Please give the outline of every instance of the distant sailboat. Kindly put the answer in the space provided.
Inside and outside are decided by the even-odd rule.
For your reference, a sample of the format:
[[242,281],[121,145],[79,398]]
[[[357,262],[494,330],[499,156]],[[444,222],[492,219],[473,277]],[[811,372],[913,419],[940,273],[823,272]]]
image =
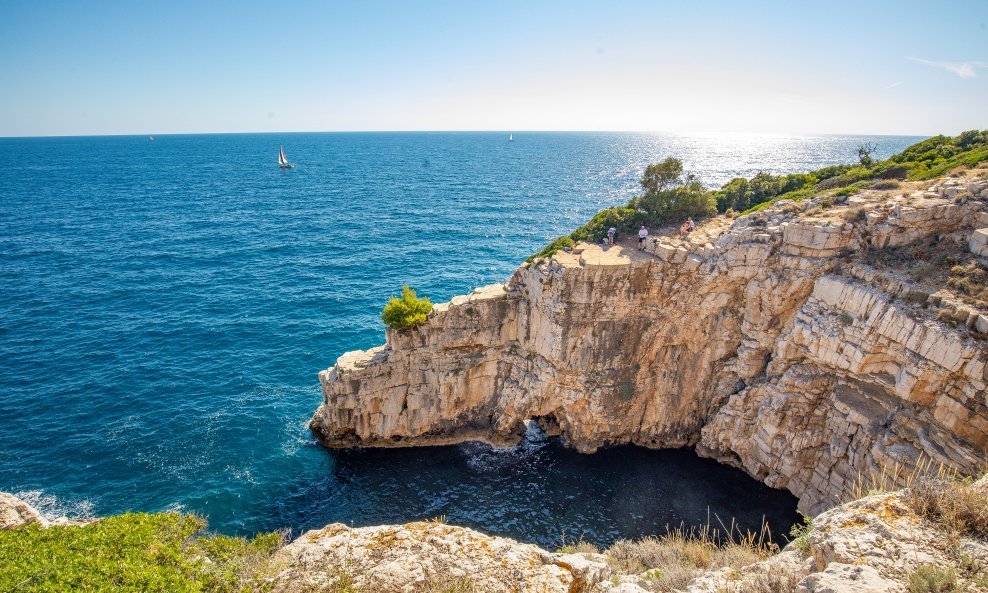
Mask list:
[[509,137],[508,141],[511,142],[513,141],[513,134],[511,133],[509,133]]
[[154,139],[153,135],[150,135],[149,137],[149,141],[154,141]]
[[286,157],[282,146],[280,146],[279,153],[278,162],[280,167],[284,169],[294,168],[296,165],[289,163]]

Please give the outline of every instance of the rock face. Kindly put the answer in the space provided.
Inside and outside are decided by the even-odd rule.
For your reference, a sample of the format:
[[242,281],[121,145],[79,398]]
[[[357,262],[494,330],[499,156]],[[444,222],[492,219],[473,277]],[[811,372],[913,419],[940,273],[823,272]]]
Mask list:
[[49,527],[53,525],[64,526],[79,526],[91,523],[93,519],[70,519],[64,516],[51,520],[47,519],[28,503],[9,493],[0,492],[0,530],[13,529],[30,524],[36,524],[42,527]]
[[685,239],[651,238],[646,250],[585,244],[518,269],[506,285],[492,285],[435,307],[426,325],[404,333],[388,331],[386,346],[348,353],[320,375],[324,399],[310,424],[319,441],[330,447],[426,445],[478,440],[504,445],[517,441],[525,420],[535,420],[583,452],[607,445],[629,443],[650,447],[695,446],[700,453],[741,467],[757,478],[798,495],[802,512],[814,514],[852,496],[857,478],[897,467],[904,476],[919,463],[943,464],[970,474],[984,467],[988,443],[987,348],[981,332],[988,331],[988,312],[967,305],[955,307],[944,319],[945,299],[892,273],[881,273],[852,258],[863,249],[897,247],[934,237],[965,244],[985,208],[980,181],[972,177],[908,186],[891,194],[865,191],[839,206],[812,208],[820,202],[786,203],[734,220],[719,216]]
[[13,495],[5,492],[0,492],[0,530],[11,529],[17,528],[28,524],[37,523],[47,527],[48,522],[41,516],[39,512],[27,503]]
[[352,529],[339,523],[306,533],[280,551],[276,560],[284,567],[271,581],[275,593],[318,590],[351,590],[341,585],[348,584],[358,591],[409,592],[426,590],[510,592],[531,591],[562,593],[582,591],[610,577],[610,570],[605,563],[578,555],[551,554],[534,546],[503,538],[487,536],[466,528],[426,522]]

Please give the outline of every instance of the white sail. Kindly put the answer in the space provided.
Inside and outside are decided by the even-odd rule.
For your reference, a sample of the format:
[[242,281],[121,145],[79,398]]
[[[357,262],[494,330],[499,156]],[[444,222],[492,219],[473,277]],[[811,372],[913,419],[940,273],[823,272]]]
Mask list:
[[278,161],[280,166],[284,166],[288,164],[288,162],[283,149],[283,146],[280,146],[279,150],[279,154]]
[[509,141],[513,141],[513,134],[509,133]]

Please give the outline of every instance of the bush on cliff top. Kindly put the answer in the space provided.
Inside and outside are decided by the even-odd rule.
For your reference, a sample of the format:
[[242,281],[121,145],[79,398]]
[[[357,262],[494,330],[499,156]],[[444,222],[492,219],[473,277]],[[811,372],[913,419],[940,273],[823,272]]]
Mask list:
[[[957,167],[974,165],[988,160],[988,130],[969,130],[955,137],[939,135],[917,143],[884,161],[874,161],[869,154],[877,147],[859,147],[859,163],[828,166],[808,173],[775,176],[761,171],[750,179],[735,178],[716,191],[707,191],[693,175],[683,176],[683,165],[678,159],[670,158],[647,167],[641,181],[644,193],[634,198],[625,206],[612,207],[599,212],[587,223],[569,235],[557,239],[543,250],[529,258],[548,257],[565,246],[564,240],[597,242],[605,236],[607,228],[614,226],[620,234],[634,234],[642,224],[655,225],[732,210],[745,213],[753,212],[775,201],[783,199],[801,200],[815,195],[822,191],[849,187],[856,184],[863,185],[874,180],[924,180],[940,176]],[[861,158],[861,149],[867,149],[867,158]]]
[[700,218],[717,213],[716,204],[713,196],[692,173],[683,175],[683,164],[677,159],[670,157],[659,163],[648,165],[640,182],[644,193],[633,198],[624,206],[616,206],[599,211],[591,220],[568,235],[557,238],[541,251],[529,257],[527,262],[539,257],[549,257],[561,249],[567,248],[577,241],[597,242],[605,239],[609,227],[615,227],[619,236],[626,235],[635,236],[641,225],[657,226],[673,222],[682,222],[688,217]]
[[414,290],[407,285],[403,285],[401,298],[392,297],[379,315],[385,324],[399,331],[409,329],[425,323],[428,314],[432,309],[432,302],[427,298],[419,298]]
[[0,591],[36,592],[65,591],[221,592],[254,591],[254,577],[283,542],[282,535],[275,533],[260,535],[252,539],[204,535],[205,520],[196,516],[169,514],[126,514],[108,517],[82,527],[54,526],[46,529],[33,525],[0,532]]
[[760,205],[783,199],[802,199],[826,190],[843,188],[873,180],[924,180],[940,176],[957,167],[975,165],[988,159],[988,131],[971,130],[954,137],[936,136],[915,144],[884,161],[862,160],[857,165],[851,164],[828,166],[806,174],[775,176],[762,172],[750,179],[735,178],[714,193],[719,211],[724,212],[730,208],[739,211],[752,211]]

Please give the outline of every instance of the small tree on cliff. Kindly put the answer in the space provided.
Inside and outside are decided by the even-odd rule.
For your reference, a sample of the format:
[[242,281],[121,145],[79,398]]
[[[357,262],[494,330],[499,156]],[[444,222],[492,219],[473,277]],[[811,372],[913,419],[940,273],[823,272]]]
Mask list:
[[683,220],[687,217],[701,217],[716,214],[716,201],[712,193],[707,190],[692,173],[684,176],[682,162],[672,156],[661,162],[649,165],[644,172],[641,182],[644,194],[632,200],[629,206],[643,214],[644,221],[653,224],[661,224]]
[[673,157],[670,157],[659,163],[655,163],[647,166],[640,182],[646,194],[651,194],[661,192],[677,184],[683,172],[683,165],[681,161]]
[[865,167],[871,167],[875,162],[872,155],[877,149],[877,145],[870,143],[864,143],[858,147],[857,151],[860,164]]
[[426,321],[428,313],[432,310],[432,302],[427,298],[419,298],[414,290],[407,285],[403,285],[401,298],[392,297],[379,315],[385,324],[399,331],[408,329],[422,324]]

